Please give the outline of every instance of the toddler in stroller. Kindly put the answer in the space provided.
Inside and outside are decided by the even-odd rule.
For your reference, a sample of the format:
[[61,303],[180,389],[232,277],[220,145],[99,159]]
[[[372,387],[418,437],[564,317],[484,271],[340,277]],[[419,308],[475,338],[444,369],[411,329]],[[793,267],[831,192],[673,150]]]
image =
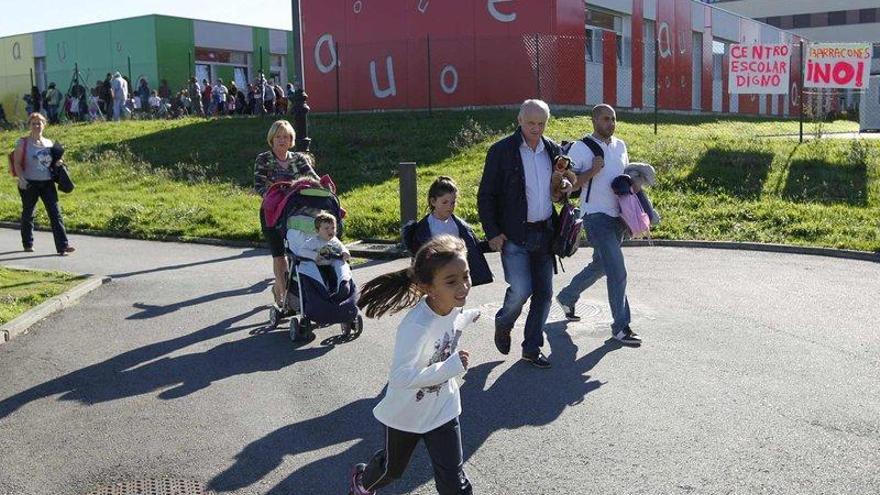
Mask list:
[[[344,213],[335,194],[329,189],[309,178],[274,184],[267,194],[267,200],[271,194],[281,199],[274,204],[282,210],[275,224],[281,231],[286,245],[285,255],[288,263],[288,275],[287,290],[283,300],[283,307],[273,306],[270,310],[269,328],[275,328],[283,318],[290,317],[290,338],[295,341],[311,340],[314,329],[341,323],[343,338],[348,339],[356,338],[363,329],[363,320],[356,305],[358,292],[353,280],[348,260],[348,252],[336,237],[336,226],[342,227]],[[326,233],[320,233],[322,226],[326,225],[332,220],[333,232],[325,226]],[[273,216],[266,212],[267,221]]]

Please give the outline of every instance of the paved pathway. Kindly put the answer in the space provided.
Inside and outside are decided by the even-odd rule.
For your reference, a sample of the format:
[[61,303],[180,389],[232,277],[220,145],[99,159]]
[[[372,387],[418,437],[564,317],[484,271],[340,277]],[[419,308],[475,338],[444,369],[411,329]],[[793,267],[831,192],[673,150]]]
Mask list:
[[[641,349],[620,348],[610,342],[604,286],[593,288],[580,302],[585,321],[567,325],[555,307],[546,328],[552,370],[538,370],[497,354],[492,343],[491,316],[503,295],[503,282],[473,289],[469,306],[482,306],[486,316],[462,339],[474,362],[463,383],[463,429],[467,467],[478,494],[754,494],[880,493],[880,305],[880,264],[775,253],[648,247],[626,249],[635,327],[647,341]],[[381,444],[381,428],[370,415],[384,384],[399,315],[368,322],[363,336],[354,342],[332,345],[337,329],[321,329],[315,342],[295,348],[284,331],[259,332],[266,319],[270,265],[266,251],[72,236],[78,252],[64,259],[53,255],[50,234],[37,232],[36,253],[20,253],[17,231],[0,230],[0,263],[110,275],[115,279],[71,308],[35,326],[30,333],[0,346],[0,495],[83,494],[106,482],[164,477],[200,480],[221,494],[345,494],[348,466],[371,455]],[[420,449],[404,479],[381,494],[434,494],[427,458]],[[400,261],[358,267],[354,275],[359,282],[405,264]],[[555,279],[558,288],[591,253],[584,248]],[[489,256],[496,277],[502,275],[497,255]]]

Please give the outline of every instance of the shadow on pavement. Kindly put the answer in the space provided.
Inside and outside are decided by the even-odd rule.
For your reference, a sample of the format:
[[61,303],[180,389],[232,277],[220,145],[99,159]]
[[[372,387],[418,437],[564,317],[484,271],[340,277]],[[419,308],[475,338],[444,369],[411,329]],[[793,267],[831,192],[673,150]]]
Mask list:
[[272,283],[274,279],[265,279],[254,284],[249,287],[223,291],[204,295],[191,299],[164,306],[156,305],[151,305],[144,303],[134,303],[133,307],[142,311],[126,317],[129,320],[148,319],[166,315],[187,307],[193,306],[210,302],[225,298],[247,295],[258,294],[266,290]]
[[[472,368],[466,374],[461,389],[463,412],[461,418],[465,463],[494,434],[503,430],[513,430],[526,426],[537,426],[551,424],[568,408],[582,403],[586,395],[604,385],[587,374],[609,353],[622,347],[612,339],[578,359],[577,348],[565,330],[566,322],[555,322],[545,327],[552,352],[554,369],[538,370],[522,362],[514,363],[486,389],[489,374],[505,361],[486,362]],[[295,493],[346,493],[348,472],[353,464],[366,461],[382,446],[383,428],[373,417],[372,410],[382,396],[381,391],[378,397],[358,400],[341,407],[324,416],[309,419],[283,427],[248,445],[236,456],[233,464],[209,483],[208,488],[218,492],[229,492],[254,485],[280,466],[285,458],[314,451],[351,444],[338,453],[312,462],[291,473],[281,482],[268,491],[268,495]],[[405,494],[432,480],[433,474],[423,448],[418,448],[403,478],[382,490],[383,495]]]
[[162,359],[158,358],[200,342],[259,326],[259,324],[233,326],[266,308],[259,306],[240,315],[234,316],[190,334],[129,351],[102,362],[59,377],[0,401],[0,419],[4,418],[30,402],[60,394],[59,400],[77,401],[84,404],[93,404],[150,393],[156,390],[168,388],[157,396],[163,400],[179,398],[209,386],[213,382],[242,374],[280,370],[292,364],[320,357],[333,348],[292,349],[287,332],[275,332],[255,335],[218,345],[206,351]]
[[115,279],[165,271],[175,270],[185,268],[202,265],[248,258],[267,255],[268,251],[264,249],[252,248],[235,255],[219,258],[169,266],[152,268],[144,270],[123,273],[111,274],[110,276]]

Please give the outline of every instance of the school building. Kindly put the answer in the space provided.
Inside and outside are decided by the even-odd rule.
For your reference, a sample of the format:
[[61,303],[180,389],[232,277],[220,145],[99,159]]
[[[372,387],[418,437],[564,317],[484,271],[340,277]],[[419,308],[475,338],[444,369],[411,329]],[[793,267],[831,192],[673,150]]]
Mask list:
[[64,93],[70,87],[77,67],[82,85],[90,89],[108,73],[118,71],[131,79],[133,87],[141,78],[146,79],[151,89],[157,89],[161,80],[166,80],[172,90],[181,89],[188,77],[194,75],[200,79],[234,81],[241,88],[254,79],[260,70],[284,84],[293,80],[295,65],[292,61],[293,39],[290,31],[155,15],[143,16],[0,38],[0,101],[11,120],[24,118],[25,103],[22,97],[35,85],[43,91],[51,81]]

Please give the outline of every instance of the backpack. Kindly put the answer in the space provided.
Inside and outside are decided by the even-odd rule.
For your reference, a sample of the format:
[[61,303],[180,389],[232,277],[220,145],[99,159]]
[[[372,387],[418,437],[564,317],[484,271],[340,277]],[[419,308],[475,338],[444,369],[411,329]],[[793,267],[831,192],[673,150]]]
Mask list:
[[[8,153],[9,171],[10,175],[14,177],[18,177],[17,176],[14,165],[14,153],[15,149]],[[27,152],[27,138],[22,138],[23,144],[23,157],[21,166],[23,171],[25,167],[27,162],[26,156]]]
[[557,228],[552,243],[552,253],[560,258],[570,257],[576,253],[578,249],[581,232],[583,228],[583,221],[580,217],[580,209],[571,204],[567,199],[558,213]]
[[[594,155],[596,157],[600,157],[604,158],[604,152],[598,142],[590,136],[586,135],[579,141],[586,145]],[[575,141],[562,141],[560,147],[561,154],[568,155]],[[590,179],[584,203],[589,201],[592,183],[592,179]],[[580,195],[580,189],[571,192],[569,197],[572,199],[577,199]]]

